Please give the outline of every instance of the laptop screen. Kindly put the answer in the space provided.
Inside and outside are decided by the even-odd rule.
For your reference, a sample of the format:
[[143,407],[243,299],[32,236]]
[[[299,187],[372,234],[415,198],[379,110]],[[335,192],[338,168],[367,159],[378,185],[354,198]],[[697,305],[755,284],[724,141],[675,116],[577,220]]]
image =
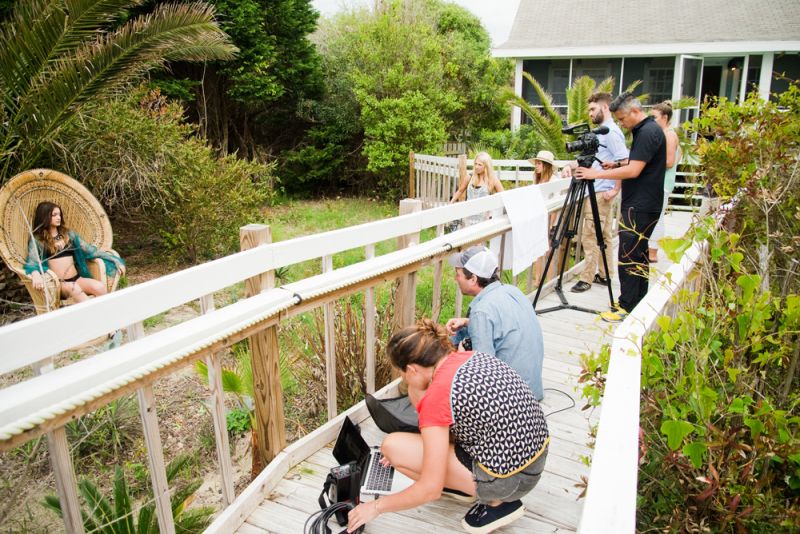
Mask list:
[[344,419],[343,424],[333,449],[333,457],[341,464],[345,464],[351,461],[356,461],[358,464],[363,466],[370,454],[370,449],[368,445],[361,436],[353,422],[346,416]]

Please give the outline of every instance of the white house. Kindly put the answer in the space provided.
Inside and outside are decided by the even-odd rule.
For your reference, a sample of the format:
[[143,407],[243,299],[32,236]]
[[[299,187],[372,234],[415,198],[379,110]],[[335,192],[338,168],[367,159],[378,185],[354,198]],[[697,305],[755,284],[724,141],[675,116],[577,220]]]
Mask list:
[[[650,94],[650,103],[694,95],[700,103],[706,96],[719,96],[735,100],[756,89],[763,98],[787,88],[788,81],[800,78],[800,0],[641,0],[637,2],[622,0],[591,1],[587,0],[521,0],[508,41],[493,50],[493,56],[511,58],[516,61],[515,92],[533,104],[538,104],[538,98],[530,84],[522,76],[522,71],[528,72],[552,95],[557,106],[566,108],[566,86],[578,76],[587,75],[598,81],[613,75],[620,91],[636,79],[643,82],[637,91]],[[697,114],[697,108],[682,111],[675,121],[683,121]],[[513,108],[512,127],[516,130],[522,119],[519,108]]]

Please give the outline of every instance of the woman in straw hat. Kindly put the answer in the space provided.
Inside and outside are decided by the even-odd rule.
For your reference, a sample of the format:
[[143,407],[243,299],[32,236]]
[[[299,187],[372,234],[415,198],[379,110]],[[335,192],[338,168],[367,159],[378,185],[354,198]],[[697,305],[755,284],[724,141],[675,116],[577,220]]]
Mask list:
[[[540,150],[535,157],[529,160],[534,166],[534,184],[538,185],[547,183],[552,179],[560,179],[561,175],[553,153],[546,150]],[[535,277],[538,282],[540,280],[544,267],[544,258],[540,257],[534,264]],[[549,214],[548,232],[554,228],[556,224],[558,216],[557,211]],[[559,257],[563,252],[563,248],[551,263],[549,272],[552,277],[556,265],[559,264]],[[569,175],[569,170],[565,174]]]

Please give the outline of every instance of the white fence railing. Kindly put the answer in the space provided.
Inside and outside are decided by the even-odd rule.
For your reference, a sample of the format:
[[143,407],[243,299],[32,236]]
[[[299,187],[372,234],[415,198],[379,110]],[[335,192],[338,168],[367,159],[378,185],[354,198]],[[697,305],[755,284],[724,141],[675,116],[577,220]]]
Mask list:
[[[413,154],[410,163],[409,177],[410,181],[409,188],[412,197],[421,199],[425,208],[439,206],[448,203],[457,189],[461,178],[471,172],[475,161],[463,155],[455,157],[446,157],[421,154]],[[703,200],[700,189],[704,186],[696,181],[700,172],[693,170],[677,171],[676,189],[669,196],[669,210],[697,212]],[[499,179],[516,187],[528,185],[534,181],[533,165],[527,160],[493,160],[493,166]],[[558,159],[557,164],[563,165],[566,161]]]
[[[442,275],[442,261],[450,250],[506,233],[512,228],[505,214],[447,235],[442,227],[450,221],[503,208],[502,196],[495,195],[467,202],[412,213],[339,230],[267,244],[94,299],[0,328],[0,375],[32,367],[49,371],[0,390],[0,450],[7,450],[47,431],[62,504],[67,532],[83,532],[74,476],[63,424],[126,394],[137,390],[148,447],[148,457],[161,531],[174,533],[151,383],[204,356],[208,364],[211,394],[215,396],[213,415],[223,482],[230,467],[219,378],[219,352],[235,342],[273,328],[282,319],[324,305],[355,291],[370,291],[372,286],[388,278],[408,281],[406,309],[413,315],[415,288],[413,273],[422,266],[434,264],[434,281]],[[314,259],[322,260],[324,273],[260,293],[215,310],[212,293],[237,283],[263,277],[276,269]],[[92,357],[54,369],[50,359],[62,351],[125,327],[131,342]],[[198,298],[204,314],[145,337],[141,321]],[[558,181],[540,186],[548,212],[560,209],[568,181]],[[330,269],[332,255],[363,246],[366,260],[334,270]],[[374,243],[412,235],[410,246],[374,258]],[[335,359],[329,361],[326,341],[326,365],[329,415],[335,413]],[[233,485],[228,473],[223,502],[232,502]],[[436,237],[420,243],[419,232],[436,227]]]
[[[636,533],[636,512],[639,448],[640,390],[642,343],[647,333],[655,329],[657,318],[663,314],[674,315],[676,311],[672,298],[679,290],[688,286],[702,283],[701,276],[691,276],[706,253],[707,242],[697,242],[687,250],[679,263],[673,265],[656,283],[628,317],[614,332],[614,340],[611,345],[609,366],[606,381],[586,497],[578,530],[579,534]],[[719,211],[718,222],[725,212]]]

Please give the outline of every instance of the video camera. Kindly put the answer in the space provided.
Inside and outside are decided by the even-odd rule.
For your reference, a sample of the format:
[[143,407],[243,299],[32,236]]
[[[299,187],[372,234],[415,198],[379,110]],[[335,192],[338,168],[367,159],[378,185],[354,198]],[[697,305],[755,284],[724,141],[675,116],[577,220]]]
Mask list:
[[601,145],[597,136],[598,135],[608,134],[609,130],[608,126],[601,126],[593,130],[590,129],[588,124],[583,123],[568,127],[564,127],[561,131],[565,134],[577,136],[577,140],[565,143],[567,152],[580,152],[576,159],[580,167],[588,168],[592,166],[598,150]]

